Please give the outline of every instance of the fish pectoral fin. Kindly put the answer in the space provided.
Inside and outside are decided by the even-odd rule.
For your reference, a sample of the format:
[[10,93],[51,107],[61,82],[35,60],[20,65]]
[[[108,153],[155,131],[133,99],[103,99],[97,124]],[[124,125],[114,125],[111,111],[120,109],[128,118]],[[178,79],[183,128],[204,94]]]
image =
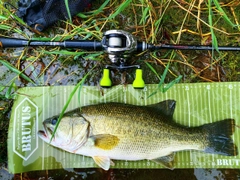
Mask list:
[[91,158],[93,158],[96,164],[102,168],[107,171],[108,169],[109,171],[110,165],[114,165],[114,164],[109,157],[103,156],[94,156]]
[[91,136],[91,140],[92,139],[94,140],[94,144],[96,148],[97,147],[105,150],[110,150],[114,148],[119,142],[119,138],[116,136],[108,134],[101,134],[97,135]]
[[172,170],[174,169],[174,159],[175,153],[172,153],[166,156],[161,157],[154,159],[150,159],[153,161],[157,163],[161,164],[166,167]]

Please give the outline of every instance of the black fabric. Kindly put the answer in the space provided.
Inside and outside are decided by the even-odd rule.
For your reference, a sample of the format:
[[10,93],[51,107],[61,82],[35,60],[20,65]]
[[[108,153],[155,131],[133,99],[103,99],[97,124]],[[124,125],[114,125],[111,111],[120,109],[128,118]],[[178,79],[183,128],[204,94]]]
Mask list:
[[[41,31],[54,23],[59,20],[65,20],[69,19],[69,18],[64,0],[19,0],[18,3],[18,8],[17,15],[21,18],[31,27],[39,31]],[[92,0],[68,0],[68,3],[70,11],[71,16],[73,16],[82,11],[87,7],[88,7],[91,1]]]

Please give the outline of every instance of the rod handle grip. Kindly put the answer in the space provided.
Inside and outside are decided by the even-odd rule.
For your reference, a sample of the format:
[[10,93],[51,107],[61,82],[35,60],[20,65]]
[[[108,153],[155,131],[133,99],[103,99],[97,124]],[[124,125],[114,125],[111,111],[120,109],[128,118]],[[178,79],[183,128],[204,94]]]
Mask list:
[[4,48],[13,47],[23,47],[28,45],[28,41],[23,39],[11,38],[0,37],[0,47]]
[[68,41],[64,41],[64,47],[69,48],[75,48],[87,50],[101,51],[103,48],[101,42],[95,41],[79,40],[66,40]]

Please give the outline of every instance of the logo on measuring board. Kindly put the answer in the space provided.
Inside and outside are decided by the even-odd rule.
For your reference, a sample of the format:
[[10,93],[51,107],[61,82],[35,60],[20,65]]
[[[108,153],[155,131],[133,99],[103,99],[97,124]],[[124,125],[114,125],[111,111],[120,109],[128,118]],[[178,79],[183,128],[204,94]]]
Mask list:
[[239,166],[240,164],[240,160],[238,159],[217,159],[216,164],[219,166],[230,166],[228,167],[235,166]]
[[18,105],[15,109],[14,115],[13,134],[13,151],[20,157],[26,161],[37,149],[38,147],[38,138],[37,134],[38,130],[38,108],[30,99],[26,98],[25,97]]

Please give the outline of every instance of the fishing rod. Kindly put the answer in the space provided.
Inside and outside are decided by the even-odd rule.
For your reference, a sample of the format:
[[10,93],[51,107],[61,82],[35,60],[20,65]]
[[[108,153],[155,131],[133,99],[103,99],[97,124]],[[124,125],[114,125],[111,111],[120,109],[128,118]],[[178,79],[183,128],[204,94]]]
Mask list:
[[[110,69],[117,69],[121,71],[132,68],[136,68],[136,77],[133,83],[133,88],[142,88],[145,86],[144,82],[142,78],[142,71],[139,65],[128,65],[127,61],[133,53],[146,51],[147,50],[152,51],[165,49],[178,50],[214,50],[212,46],[194,45],[184,45],[162,44],[158,44],[156,45],[138,41],[136,39],[133,35],[128,32],[121,30],[109,30],[104,33],[101,41],[97,41],[77,40],[55,41],[41,41],[22,39],[12,38],[0,37],[0,47],[4,48],[23,47],[51,46],[56,47],[70,48],[74,48],[91,51],[105,51],[112,63],[111,65],[106,65],[103,71],[103,76],[99,84],[103,87],[110,87],[112,84],[110,78]],[[224,46],[219,46],[218,49],[220,51],[240,51],[240,47]]]

